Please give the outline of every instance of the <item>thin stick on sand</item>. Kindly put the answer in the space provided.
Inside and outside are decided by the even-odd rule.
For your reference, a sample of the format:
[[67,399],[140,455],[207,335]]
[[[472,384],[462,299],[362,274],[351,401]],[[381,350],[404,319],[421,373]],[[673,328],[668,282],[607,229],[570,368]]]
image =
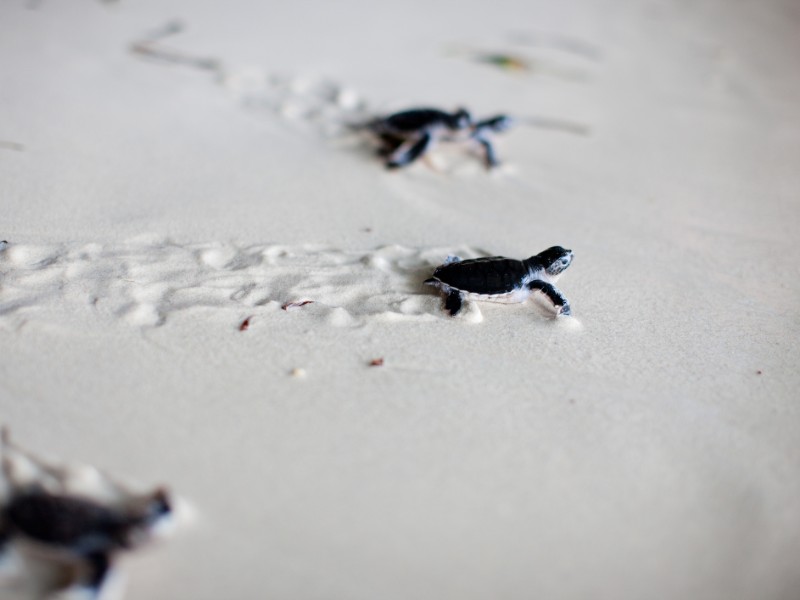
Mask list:
[[554,118],[542,117],[521,117],[514,120],[520,123],[541,129],[545,129],[564,132],[583,136],[587,136],[591,134],[591,128],[587,125],[571,121]]
[[599,47],[578,38],[556,33],[552,33],[528,31],[516,31],[509,34],[509,42],[521,45],[532,46],[549,47],[587,59],[591,60],[598,61],[602,58],[602,52]]
[[220,70],[220,61],[215,58],[191,56],[172,49],[162,47],[158,44],[165,38],[183,31],[185,26],[179,21],[171,21],[161,28],[153,32],[142,40],[132,43],[130,49],[134,53],[157,61],[187,66],[203,70],[216,71]]
[[[15,460],[13,455],[20,457],[29,463],[42,475],[46,477],[57,486],[60,493],[69,493],[70,482],[74,476],[73,466],[65,464],[52,464],[11,440],[10,428],[5,424],[0,429],[0,450],[2,457],[0,468],[7,483],[12,489],[18,488],[21,484],[18,478],[17,469],[14,464]],[[144,495],[133,490],[126,484],[104,470],[93,466],[85,465],[97,473],[101,485],[112,494],[120,502],[127,503],[150,497],[149,493]]]
[[24,458],[40,472],[50,478],[63,490],[66,488],[66,477],[64,470],[49,464],[32,453],[12,441],[9,427],[4,425],[0,431],[0,439],[2,443],[2,468],[3,474],[9,486],[14,488],[20,485],[15,474],[16,469],[11,454],[15,454]]

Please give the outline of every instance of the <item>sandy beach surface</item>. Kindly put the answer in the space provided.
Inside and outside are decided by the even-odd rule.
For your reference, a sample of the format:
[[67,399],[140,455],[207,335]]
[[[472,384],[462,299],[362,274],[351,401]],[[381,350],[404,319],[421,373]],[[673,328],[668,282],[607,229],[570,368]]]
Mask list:
[[[164,543],[122,558],[127,600],[253,598],[340,600],[629,599],[792,599],[800,597],[800,299],[800,6],[794,0],[728,3],[721,0],[406,2],[17,1],[0,3],[0,241],[0,392],[0,417],[20,443],[57,461],[92,464],[144,488],[164,483],[190,506],[195,517]],[[440,297],[421,282],[449,255],[527,257],[555,244],[574,249],[575,261],[559,282],[574,316],[555,318],[547,302],[472,305],[455,320],[442,313]],[[518,126],[495,137],[502,167],[487,173],[475,149],[444,143],[408,169],[389,172],[348,123],[412,106],[467,107],[479,118],[508,112]]]

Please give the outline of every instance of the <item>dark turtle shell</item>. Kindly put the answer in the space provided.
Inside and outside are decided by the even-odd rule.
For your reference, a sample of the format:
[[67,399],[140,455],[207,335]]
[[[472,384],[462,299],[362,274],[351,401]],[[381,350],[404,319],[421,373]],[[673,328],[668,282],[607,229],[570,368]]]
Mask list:
[[509,293],[520,286],[528,271],[522,261],[501,257],[486,257],[455,262],[438,267],[433,274],[434,278],[451,287],[468,293],[493,295]]
[[18,531],[33,539],[50,544],[81,549],[105,550],[118,546],[126,525],[125,516],[87,499],[49,494],[41,491],[30,491],[15,497],[3,511],[5,520]]
[[437,122],[445,123],[451,115],[441,110],[424,108],[422,109],[414,109],[393,114],[383,120],[382,124],[396,131],[409,132],[417,131]]

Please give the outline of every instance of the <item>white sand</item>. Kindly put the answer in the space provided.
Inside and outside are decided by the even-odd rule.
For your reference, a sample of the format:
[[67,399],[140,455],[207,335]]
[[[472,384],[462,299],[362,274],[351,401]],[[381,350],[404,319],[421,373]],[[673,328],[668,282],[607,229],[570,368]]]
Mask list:
[[[0,255],[0,414],[25,446],[65,459],[90,463],[148,486],[164,481],[195,506],[199,519],[167,544],[125,559],[126,598],[458,599],[515,598],[796,598],[800,587],[800,412],[798,408],[800,164],[800,13],[795,2],[551,2],[523,0],[455,5],[409,0],[402,3],[94,2],[40,1],[33,10],[20,1],[0,3],[0,238],[11,242]],[[450,147],[406,171],[388,174],[355,138],[332,136],[343,118],[422,104],[565,120],[589,126],[587,136],[522,126],[497,139],[503,170],[488,175],[475,155]],[[508,306],[484,304],[460,320],[443,317],[437,297],[418,283],[449,253],[529,256],[555,243],[574,249],[577,259],[559,283],[576,317],[554,320],[545,303]],[[217,71],[157,62],[129,52],[130,44],[177,17],[188,27],[162,44],[189,56],[217,59]],[[533,71],[515,74],[469,60],[463,48],[513,52],[533,60]],[[282,303],[308,299],[316,302],[283,312]]]

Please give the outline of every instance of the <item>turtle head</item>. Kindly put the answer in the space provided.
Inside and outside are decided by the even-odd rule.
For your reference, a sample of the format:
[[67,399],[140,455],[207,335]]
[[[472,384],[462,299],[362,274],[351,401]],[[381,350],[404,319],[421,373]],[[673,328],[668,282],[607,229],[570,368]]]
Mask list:
[[538,264],[551,278],[557,278],[565,270],[569,267],[573,259],[573,251],[559,246],[554,246],[530,258],[529,262]]
[[174,513],[173,502],[165,488],[159,488],[153,492],[137,499],[128,508],[126,518],[120,520],[116,534],[117,542],[122,548],[135,548],[160,534],[164,529],[169,527],[169,519]]
[[458,110],[448,116],[446,123],[447,127],[453,130],[462,130],[471,127],[473,123],[471,114],[465,108],[459,108]]
[[487,130],[494,132],[502,132],[507,130],[514,125],[513,119],[507,115],[502,114],[478,122],[473,126],[476,131]]

